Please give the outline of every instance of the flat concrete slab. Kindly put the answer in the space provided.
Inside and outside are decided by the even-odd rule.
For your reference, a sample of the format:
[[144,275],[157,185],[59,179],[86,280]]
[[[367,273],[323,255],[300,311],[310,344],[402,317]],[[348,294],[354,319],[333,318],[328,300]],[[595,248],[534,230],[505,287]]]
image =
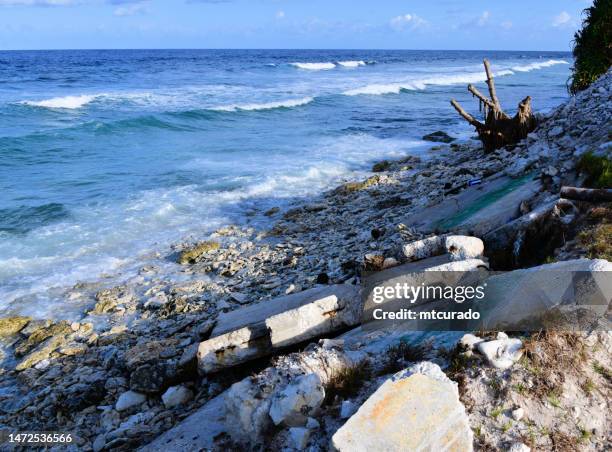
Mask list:
[[515,179],[504,176],[500,176],[489,180],[485,180],[483,184],[467,188],[459,194],[447,198],[438,204],[424,209],[419,215],[418,219],[411,218],[405,223],[423,232],[445,231],[452,230],[456,232],[480,237],[486,233],[518,217],[520,202],[533,198],[541,189],[541,183],[537,180],[531,180],[531,176]]
[[208,402],[197,411],[147,445],[140,448],[139,451],[144,452],[198,451],[201,450],[211,450],[214,445],[214,438],[226,431],[225,426],[225,408],[224,397],[225,393],[222,393]]

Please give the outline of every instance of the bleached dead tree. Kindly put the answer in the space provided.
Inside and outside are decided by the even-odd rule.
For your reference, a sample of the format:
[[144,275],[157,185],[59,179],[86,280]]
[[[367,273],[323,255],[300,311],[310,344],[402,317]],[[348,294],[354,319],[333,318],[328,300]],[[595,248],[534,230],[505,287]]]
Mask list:
[[519,103],[518,110],[514,117],[509,117],[502,109],[497,96],[494,81],[489,62],[485,58],[484,63],[490,99],[480,93],[476,87],[468,84],[468,91],[479,100],[480,110],[484,112],[485,123],[480,122],[464,110],[456,100],[451,100],[451,104],[460,115],[469,123],[476,128],[479,138],[483,143],[484,149],[489,152],[507,145],[516,143],[527,136],[536,127],[537,123],[531,108],[531,99],[529,95]]

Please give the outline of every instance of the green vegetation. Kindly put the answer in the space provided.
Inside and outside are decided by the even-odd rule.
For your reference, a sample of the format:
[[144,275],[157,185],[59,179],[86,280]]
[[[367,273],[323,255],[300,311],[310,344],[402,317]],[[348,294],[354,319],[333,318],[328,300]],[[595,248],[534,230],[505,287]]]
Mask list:
[[355,365],[344,368],[332,376],[325,389],[327,403],[332,403],[337,396],[343,399],[349,398],[356,395],[363,386],[370,378],[372,374],[372,370],[369,362],[365,360]]
[[502,413],[503,411],[503,407],[501,406],[499,406],[490,412],[492,413],[490,414],[493,419],[497,419]]
[[585,16],[582,29],[575,33],[573,54],[575,61],[569,91],[574,94],[586,88],[600,76],[605,73],[612,64],[612,0],[594,0],[593,5],[583,11]]
[[585,185],[594,188],[612,188],[612,161],[605,157],[595,155],[591,152],[588,152],[583,155],[578,163],[577,168],[578,170],[587,174],[588,178],[585,182]]

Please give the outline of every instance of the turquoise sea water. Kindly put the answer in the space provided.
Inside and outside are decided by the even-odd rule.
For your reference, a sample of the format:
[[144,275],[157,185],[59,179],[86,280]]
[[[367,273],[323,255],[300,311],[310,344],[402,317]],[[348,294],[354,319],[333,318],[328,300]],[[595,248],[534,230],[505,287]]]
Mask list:
[[157,259],[171,272],[174,264],[151,256],[151,252],[167,250],[170,244],[185,237],[201,238],[227,222],[259,221],[260,217],[247,215],[328,189],[344,178],[366,171],[376,159],[421,152],[429,146],[420,139],[425,134],[440,129],[466,139],[473,133],[448,104],[452,97],[477,114],[477,104],[466,90],[467,83],[475,83],[484,92],[482,58],[491,59],[501,101],[511,111],[526,94],[532,95],[535,110],[548,110],[565,100],[571,55],[561,52],[303,51],[126,50],[122,51],[68,51],[0,52],[0,314],[23,313],[44,317],[67,309],[63,291],[77,282],[107,277],[129,277],[143,263]]

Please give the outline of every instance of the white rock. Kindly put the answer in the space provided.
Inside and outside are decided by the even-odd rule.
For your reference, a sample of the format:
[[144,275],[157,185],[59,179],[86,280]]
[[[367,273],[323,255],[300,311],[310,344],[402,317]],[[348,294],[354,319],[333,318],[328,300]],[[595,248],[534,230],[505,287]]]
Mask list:
[[291,447],[298,450],[304,450],[306,447],[310,438],[310,430],[306,428],[302,427],[293,427],[289,429],[289,433],[288,437]]
[[468,333],[469,334],[465,334],[460,340],[459,343],[465,348],[469,350],[473,350],[474,347],[485,340],[472,334]]
[[162,400],[166,408],[172,408],[186,403],[193,398],[193,392],[184,386],[181,385],[168,388],[162,396]]
[[522,443],[513,443],[508,450],[508,452],[530,452],[531,450],[528,446]]
[[524,409],[519,407],[519,408],[516,409],[512,411],[512,418],[517,421],[520,421],[524,416]]
[[497,333],[496,338],[496,339],[500,340],[503,339],[507,339],[509,338],[507,334],[505,332],[501,332],[501,331]]
[[479,343],[478,346],[478,350],[484,355],[491,366],[501,369],[506,369],[510,367],[522,357],[522,341],[519,339],[501,339],[492,341]]
[[118,411],[124,411],[132,407],[137,406],[141,404],[146,401],[146,395],[133,391],[127,391],[120,395],[116,403],[115,408]]
[[314,374],[307,374],[298,378],[279,393],[275,395],[272,401],[269,412],[271,418],[276,425],[283,424],[289,426],[302,426],[306,424],[308,416],[317,410],[321,405],[325,396],[325,390],[318,375]]
[[482,256],[484,252],[484,244],[482,240],[476,237],[456,235],[445,236],[445,246],[446,250],[451,256],[452,260],[457,261],[475,258]]
[[395,375],[383,383],[332,437],[332,448],[341,452],[408,451],[436,451],[443,450],[472,452],[473,435],[465,409],[459,400],[457,386],[448,379],[437,365],[425,361]]
[[342,402],[340,410],[340,418],[343,419],[347,419],[355,413],[358,407],[353,403],[353,402],[346,400]]

